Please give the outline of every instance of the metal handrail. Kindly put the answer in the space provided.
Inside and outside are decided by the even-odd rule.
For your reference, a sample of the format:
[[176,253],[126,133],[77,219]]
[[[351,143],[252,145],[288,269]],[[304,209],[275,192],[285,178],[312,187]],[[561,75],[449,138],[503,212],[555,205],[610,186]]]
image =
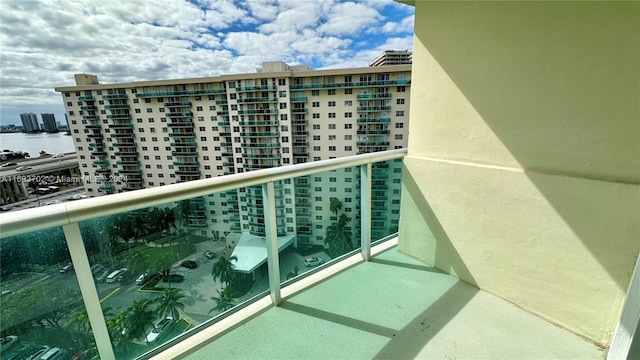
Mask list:
[[391,160],[404,157],[407,153],[407,149],[392,150],[344,157],[253,171],[181,183],[117,194],[103,196],[87,199],[6,213],[0,216],[0,237],[4,238],[42,229],[65,225],[91,219],[144,208],[151,207],[219,192],[302,176],[308,175],[319,172]]

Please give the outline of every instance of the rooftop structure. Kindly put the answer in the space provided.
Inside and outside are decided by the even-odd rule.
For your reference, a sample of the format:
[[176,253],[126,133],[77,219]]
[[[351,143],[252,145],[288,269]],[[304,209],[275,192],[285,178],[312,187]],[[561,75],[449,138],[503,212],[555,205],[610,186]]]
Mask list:
[[383,66],[388,66],[403,65],[412,64],[412,53],[407,50],[401,51],[386,50],[370,62],[369,65],[370,67]]

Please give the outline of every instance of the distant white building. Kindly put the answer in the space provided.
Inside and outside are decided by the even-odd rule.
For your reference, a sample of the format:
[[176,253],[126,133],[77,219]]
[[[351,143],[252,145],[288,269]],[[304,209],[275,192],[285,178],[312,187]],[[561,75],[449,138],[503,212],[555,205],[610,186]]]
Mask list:
[[412,53],[407,50],[401,51],[386,50],[370,62],[369,65],[370,67],[383,66],[408,65],[412,64]]

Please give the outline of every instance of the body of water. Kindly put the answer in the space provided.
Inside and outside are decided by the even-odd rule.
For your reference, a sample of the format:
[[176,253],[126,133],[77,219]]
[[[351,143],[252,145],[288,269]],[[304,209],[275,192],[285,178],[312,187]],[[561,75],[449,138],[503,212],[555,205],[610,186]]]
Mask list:
[[73,137],[65,135],[65,132],[57,133],[36,133],[32,134],[22,133],[0,133],[0,150],[22,151],[30,154],[31,158],[39,157],[40,151],[44,151],[50,154],[67,153],[75,151]]

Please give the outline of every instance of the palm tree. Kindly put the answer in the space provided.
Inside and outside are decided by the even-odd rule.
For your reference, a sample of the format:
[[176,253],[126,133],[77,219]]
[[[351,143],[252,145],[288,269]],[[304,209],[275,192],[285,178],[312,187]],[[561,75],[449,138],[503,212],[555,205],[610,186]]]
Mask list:
[[342,204],[340,200],[334,197],[333,196],[330,200],[330,211],[334,213],[337,216],[338,211],[342,208]]
[[128,353],[131,347],[131,343],[128,338],[131,332],[127,332],[125,325],[125,319],[128,311],[122,311],[109,317],[108,317],[106,322],[110,338],[114,348],[121,352]]
[[175,289],[165,288],[159,297],[155,301],[157,304],[156,313],[163,317],[168,315],[172,316],[174,320],[178,320],[180,317],[180,310],[184,310],[185,304],[180,301],[186,296],[181,293],[181,289],[173,288]]
[[229,294],[228,287],[225,287],[222,291],[218,290],[218,297],[211,297],[212,300],[216,301],[216,306],[209,310],[209,314],[215,310],[221,313],[227,310],[232,308],[234,306],[233,301]]
[[141,299],[133,302],[126,311],[126,314],[124,320],[126,332],[132,336],[135,334],[140,334],[146,340],[146,328],[148,324],[153,326],[154,314],[149,308],[151,301],[147,299]]
[[351,219],[344,214],[341,214],[337,221],[328,227],[326,233],[325,244],[328,248],[327,253],[333,258],[341,255],[353,250],[352,233],[346,229]]
[[69,324],[74,329],[84,333],[89,333],[91,330],[90,322],[86,308],[73,312],[70,317]]
[[237,261],[237,256],[232,256],[228,258],[221,256],[217,262],[213,266],[212,271],[212,275],[215,282],[219,278],[222,283],[226,283],[228,285],[233,278],[233,273],[234,271],[232,261]]
[[175,222],[176,222],[175,213],[173,209],[168,208],[164,208],[163,210],[161,224],[161,230],[166,230],[171,233],[171,227],[175,228],[176,227]]

